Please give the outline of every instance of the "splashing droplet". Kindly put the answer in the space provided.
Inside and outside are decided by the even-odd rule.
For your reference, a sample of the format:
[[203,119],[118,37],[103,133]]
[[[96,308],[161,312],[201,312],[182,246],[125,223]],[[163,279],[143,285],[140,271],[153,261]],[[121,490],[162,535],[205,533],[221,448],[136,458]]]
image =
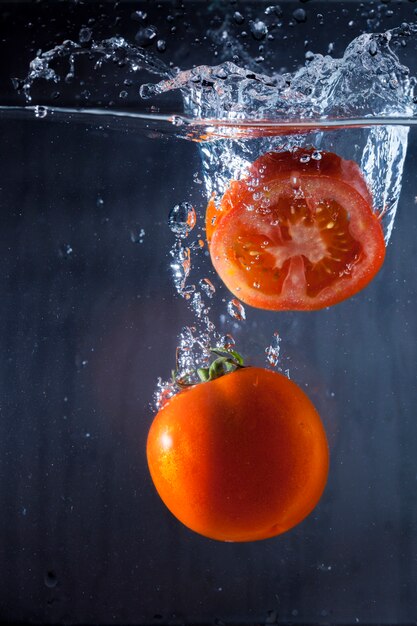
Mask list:
[[36,118],[45,118],[47,115],[48,111],[46,107],[38,105],[34,107],[34,113]]
[[236,11],[233,16],[233,18],[236,24],[240,25],[244,23],[245,19],[243,15],[238,11]]
[[307,16],[306,11],[302,8],[296,8],[298,9],[294,10],[292,15],[294,19],[295,19],[297,23],[301,23],[306,22]]
[[246,319],[246,314],[245,309],[241,302],[238,299],[234,298],[228,302],[227,306],[227,310],[230,316],[237,320],[242,321]]
[[180,238],[185,238],[194,227],[196,222],[196,215],[194,207],[189,202],[185,201],[174,206],[169,213],[168,221],[171,231]]
[[250,30],[252,35],[255,40],[260,41],[264,39],[268,33],[268,29],[265,23],[258,19],[250,22]]
[[149,47],[154,41],[157,35],[157,30],[155,26],[148,26],[139,29],[135,35],[135,39],[138,45],[142,47]]
[[166,50],[167,44],[166,46],[166,41],[162,39],[159,39],[157,42],[157,50],[162,53],[163,52],[167,51]]

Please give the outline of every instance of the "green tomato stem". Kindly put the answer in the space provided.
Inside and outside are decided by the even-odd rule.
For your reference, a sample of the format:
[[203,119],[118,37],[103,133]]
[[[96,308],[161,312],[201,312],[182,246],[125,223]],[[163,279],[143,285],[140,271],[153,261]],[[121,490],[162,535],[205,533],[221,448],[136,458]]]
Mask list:
[[[220,377],[244,367],[243,357],[237,351],[228,349],[222,347],[220,348],[210,348],[210,352],[217,357],[207,368],[198,368],[195,372],[202,383],[213,381]],[[182,389],[198,384],[192,381],[192,376],[193,372],[191,372],[184,377],[180,378],[177,372],[173,370],[172,375],[173,383]]]

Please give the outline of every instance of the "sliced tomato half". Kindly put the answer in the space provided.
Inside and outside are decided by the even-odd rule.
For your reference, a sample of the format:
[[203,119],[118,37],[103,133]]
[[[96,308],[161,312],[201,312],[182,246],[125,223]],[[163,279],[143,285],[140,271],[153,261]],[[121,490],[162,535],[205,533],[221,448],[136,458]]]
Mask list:
[[365,287],[380,269],[385,255],[385,242],[379,218],[372,209],[372,198],[357,164],[343,159],[333,153],[308,151],[301,149],[290,152],[269,153],[259,158],[252,166],[248,177],[240,181],[232,181],[217,208],[213,197],[207,209],[206,226],[212,262],[219,275],[231,292],[244,302],[255,307],[274,310],[305,310],[320,309],[337,303],[353,295]]

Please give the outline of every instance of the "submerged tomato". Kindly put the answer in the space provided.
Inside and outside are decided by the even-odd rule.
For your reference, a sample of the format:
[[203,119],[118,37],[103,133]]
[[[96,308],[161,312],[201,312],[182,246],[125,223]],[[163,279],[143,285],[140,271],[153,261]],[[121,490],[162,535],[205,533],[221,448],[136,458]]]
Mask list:
[[255,307],[276,310],[305,310],[318,309],[335,304],[353,295],[365,287],[380,269],[385,255],[385,243],[379,219],[372,209],[372,199],[359,168],[353,161],[347,161],[332,153],[322,152],[315,154],[310,150],[298,149],[291,152],[269,153],[259,158],[252,166],[248,177],[239,181],[232,181],[217,209],[213,198],[209,203],[206,218],[207,235],[213,265],[229,290],[244,302]]
[[268,538],[287,531],[306,517],[318,502],[325,486],[328,470],[328,449],[324,429],[319,416],[311,402],[297,385],[278,373],[254,367],[240,369],[210,382],[195,385],[173,397],[158,413],[151,426],[147,443],[147,455],[150,472],[157,491],[168,508],[187,527],[209,538],[226,541],[250,541]]

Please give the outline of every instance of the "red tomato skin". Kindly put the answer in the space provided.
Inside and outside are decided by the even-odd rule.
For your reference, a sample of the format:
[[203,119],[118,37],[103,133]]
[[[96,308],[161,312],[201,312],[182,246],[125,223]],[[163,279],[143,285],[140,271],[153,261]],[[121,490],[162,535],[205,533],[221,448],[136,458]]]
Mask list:
[[249,366],[208,383],[199,384],[176,395],[159,411],[150,428],[147,444],[147,456],[150,473],[159,495],[170,511],[187,527],[200,534],[216,540],[241,542],[264,539],[281,534],[301,522],[317,504],[326,484],[329,461],[326,435],[319,416],[311,402],[297,385],[278,373]]
[[[372,210],[372,198],[357,164],[343,159],[332,153],[322,152],[319,161],[312,158],[306,163],[300,162],[300,155],[313,154],[312,150],[299,149],[292,152],[268,153],[260,157],[250,168],[248,178],[231,182],[217,209],[214,197],[210,199],[206,215],[206,228],[211,258],[216,270],[229,290],[245,303],[258,308],[273,310],[318,310],[338,303],[354,295],[366,287],[378,272],[384,262],[386,249],[383,233],[379,218]],[[249,181],[260,180],[259,186],[290,188],[293,176],[298,177],[304,189],[311,188],[313,196],[320,198],[320,189],[332,198],[342,199],[347,210],[352,212],[351,231],[363,245],[365,262],[354,267],[350,279],[343,278],[334,285],[313,298],[290,292],[276,295],[266,294],[251,288],[248,280],[249,274],[238,268],[230,253],[233,241],[240,233],[233,227],[240,213],[244,211],[247,204],[253,204],[253,187],[249,188]]]

